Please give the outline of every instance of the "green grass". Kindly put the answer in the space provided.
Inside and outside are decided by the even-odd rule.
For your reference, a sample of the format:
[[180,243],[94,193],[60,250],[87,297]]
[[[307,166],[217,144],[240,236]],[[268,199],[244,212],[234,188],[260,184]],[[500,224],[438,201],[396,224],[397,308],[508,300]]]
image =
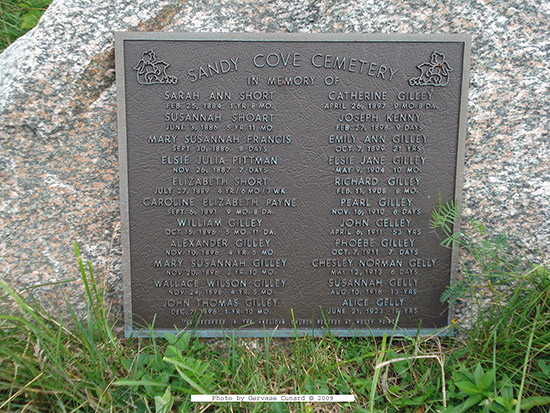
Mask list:
[[[267,334],[263,339],[240,339],[232,336],[216,340],[194,338],[185,332],[160,338],[151,333],[149,338],[126,340],[115,336],[103,292],[90,264],[84,265],[76,248],[77,258],[87,295],[88,314],[85,320],[80,320],[67,302],[65,316],[59,322],[31,299],[15,291],[4,282],[0,282],[1,301],[11,301],[13,312],[3,311],[0,318],[0,411],[56,412],[99,411],[187,412],[192,411],[278,411],[449,412],[497,412],[524,411],[547,412],[550,406],[550,283],[548,267],[513,255],[505,237],[490,238],[483,227],[475,223],[469,234],[446,235],[478,258],[475,270],[466,271],[463,282],[446,293],[453,301],[468,297],[473,303],[475,322],[470,332],[463,331],[456,323],[457,337],[429,337],[339,338],[329,335],[322,338],[298,337],[290,339],[274,339]],[[354,394],[357,402],[337,404],[280,403],[264,404],[190,403],[190,394]],[[491,301],[482,300],[489,294]]]
[[35,26],[43,13],[53,0],[2,0],[0,3],[0,53],[14,41]]

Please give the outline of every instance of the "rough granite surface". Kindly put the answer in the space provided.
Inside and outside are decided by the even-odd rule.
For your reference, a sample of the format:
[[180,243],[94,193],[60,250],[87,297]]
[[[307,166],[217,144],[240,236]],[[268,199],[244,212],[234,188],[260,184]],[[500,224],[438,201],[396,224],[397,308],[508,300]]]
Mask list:
[[550,3],[542,0],[432,1],[367,0],[271,1],[242,0],[238,1],[118,0],[103,2],[88,0],[54,0],[36,27],[0,54],[0,239],[1,277],[19,289],[48,284],[33,290],[47,308],[62,308],[61,293],[65,293],[78,310],[85,306],[82,282],[57,283],[78,278],[79,272],[72,244],[77,241],[84,259],[91,261],[100,277],[108,286],[108,300],[117,316],[121,316],[122,302],[120,222],[116,122],[114,54],[114,31],[256,32],[429,33],[464,33],[472,35],[472,49],[463,197],[464,217],[475,217],[495,233],[507,232],[517,248],[530,252],[540,249],[547,258],[550,251],[550,151],[548,102],[550,97]]

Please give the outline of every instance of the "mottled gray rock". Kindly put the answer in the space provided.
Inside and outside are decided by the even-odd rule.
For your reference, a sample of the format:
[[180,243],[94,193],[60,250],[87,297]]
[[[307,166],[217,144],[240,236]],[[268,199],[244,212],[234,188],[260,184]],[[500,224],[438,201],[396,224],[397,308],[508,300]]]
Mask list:
[[[104,281],[108,283],[110,301],[119,315],[121,298],[117,144],[115,105],[113,31],[339,32],[394,33],[469,33],[473,35],[464,192],[465,216],[477,218],[495,232],[508,231],[518,248],[531,250],[536,246],[546,253],[550,252],[550,154],[548,102],[550,80],[548,75],[549,57],[550,6],[543,0],[421,2],[332,0],[316,1],[198,1],[154,0],[97,2],[89,0],[56,0],[45,13],[39,25],[0,55],[0,156],[2,191],[0,213],[2,276],[19,288],[78,278],[78,269],[71,242],[78,242],[85,258],[91,260]],[[44,302],[59,307],[59,290],[64,291],[75,304],[81,302],[82,290],[78,282],[40,288],[40,295]]]
[[[114,51],[113,40],[115,30],[159,30],[167,26],[175,15],[175,3],[168,1],[132,1],[98,2],[86,0],[58,1],[52,3],[35,29],[17,41],[0,55],[0,136],[2,147],[0,155],[2,191],[0,219],[2,266],[3,277],[20,288],[75,279],[80,275],[71,243],[78,242],[85,258],[90,259],[111,287],[110,294],[118,304],[121,292],[118,266],[120,261],[117,140],[116,135]],[[59,290],[65,291],[77,306],[83,305],[80,282],[54,287],[46,287],[36,290],[48,306],[59,307]]]

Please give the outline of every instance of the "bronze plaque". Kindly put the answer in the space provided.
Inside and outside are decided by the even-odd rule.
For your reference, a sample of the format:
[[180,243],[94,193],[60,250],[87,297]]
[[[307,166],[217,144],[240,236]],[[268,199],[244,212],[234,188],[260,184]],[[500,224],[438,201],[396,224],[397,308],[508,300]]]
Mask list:
[[149,323],[159,332],[187,329],[201,336],[239,335],[243,336],[323,334],[329,329],[334,335],[377,335],[395,330],[396,334],[429,334],[448,325],[448,309],[439,299],[452,278],[453,256],[430,229],[429,220],[440,199],[447,201],[460,199],[470,37],[459,35],[394,36],[377,35],[117,33],[116,42],[126,334],[145,335]]

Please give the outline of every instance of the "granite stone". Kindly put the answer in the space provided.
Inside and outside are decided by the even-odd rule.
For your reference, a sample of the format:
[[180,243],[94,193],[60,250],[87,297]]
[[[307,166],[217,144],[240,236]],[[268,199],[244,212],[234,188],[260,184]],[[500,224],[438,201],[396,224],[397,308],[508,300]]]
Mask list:
[[55,309],[62,308],[62,292],[79,310],[85,307],[83,284],[78,282],[79,270],[71,244],[77,242],[85,259],[92,262],[100,279],[108,286],[108,300],[117,316],[121,315],[121,256],[118,167],[115,104],[114,31],[262,32],[423,33],[464,33],[473,35],[463,196],[463,216],[480,220],[493,232],[507,232],[516,247],[530,254],[539,249],[547,258],[550,248],[550,152],[548,100],[550,93],[549,60],[550,4],[542,0],[415,2],[379,0],[257,1],[200,1],[154,0],[97,2],[89,0],[55,0],[35,28],[0,54],[0,182],[0,255],[2,259],[2,277],[19,289],[47,285],[32,290],[45,306]]

